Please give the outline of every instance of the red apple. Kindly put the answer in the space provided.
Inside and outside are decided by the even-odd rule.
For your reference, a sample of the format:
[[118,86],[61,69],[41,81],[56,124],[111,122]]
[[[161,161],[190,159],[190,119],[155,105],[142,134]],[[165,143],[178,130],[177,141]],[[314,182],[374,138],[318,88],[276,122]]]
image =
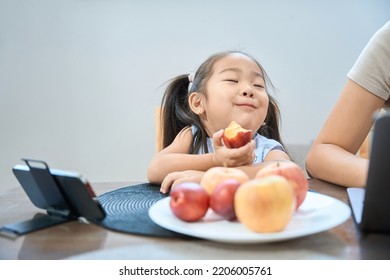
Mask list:
[[217,166],[218,167],[213,167],[207,170],[204,174],[201,180],[200,184],[209,194],[210,195],[216,186],[221,182],[227,179],[235,179],[241,183],[243,183],[249,180],[249,176],[243,171],[240,169],[231,167],[227,167]]
[[260,169],[257,173],[255,177],[260,178],[270,175],[279,175],[285,177],[293,186],[296,196],[297,203],[296,204],[296,209],[298,209],[305,199],[309,188],[307,179],[304,172],[298,165],[293,162],[277,162]]
[[200,184],[192,182],[185,182],[178,185],[171,190],[170,195],[170,207],[174,215],[180,219],[187,222],[192,222],[197,221],[204,217],[209,207],[209,195],[207,192]]
[[234,121],[232,121],[227,128],[225,128],[223,135],[223,140],[227,148],[238,148],[243,146],[250,142],[252,138],[252,131],[250,130],[245,129],[239,125],[239,124]]
[[231,221],[236,219],[236,216],[234,208],[234,196],[237,190],[241,184],[238,180],[234,179],[226,179],[217,185],[213,191],[210,196],[210,207],[213,211],[221,216],[226,219]]

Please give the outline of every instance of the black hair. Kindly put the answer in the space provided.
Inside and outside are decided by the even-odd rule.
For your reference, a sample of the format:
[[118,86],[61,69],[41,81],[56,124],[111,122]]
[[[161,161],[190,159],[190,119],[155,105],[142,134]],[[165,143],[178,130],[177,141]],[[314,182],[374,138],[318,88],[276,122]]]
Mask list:
[[198,115],[193,112],[190,108],[188,98],[192,92],[205,93],[205,89],[208,79],[211,77],[214,66],[219,60],[231,54],[242,54],[252,59],[258,66],[262,72],[265,83],[265,88],[269,98],[269,103],[268,110],[265,121],[265,125],[261,126],[257,132],[261,135],[270,139],[274,139],[283,145],[279,130],[280,119],[281,119],[278,105],[275,99],[269,94],[269,90],[274,90],[272,83],[262,66],[251,56],[240,51],[229,51],[215,54],[211,56],[200,65],[194,76],[194,80],[190,84],[188,74],[178,76],[172,79],[167,87],[163,96],[161,105],[162,109],[161,111],[162,135],[162,147],[164,148],[171,144],[179,132],[184,128],[194,125],[198,128],[194,135],[193,144],[190,149],[189,153],[194,154],[198,153],[201,148],[207,153],[208,152],[207,141],[208,136]]

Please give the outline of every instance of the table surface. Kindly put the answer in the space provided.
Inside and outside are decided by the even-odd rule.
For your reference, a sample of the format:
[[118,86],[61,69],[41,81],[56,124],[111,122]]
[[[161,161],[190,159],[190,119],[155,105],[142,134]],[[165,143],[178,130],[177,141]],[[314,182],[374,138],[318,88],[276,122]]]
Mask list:
[[[142,236],[111,231],[96,225],[78,221],[72,221],[14,238],[0,235],[0,259],[114,259],[165,259],[169,260],[180,259],[279,259],[309,259],[313,260],[322,259],[390,259],[390,236],[374,234],[362,235],[357,229],[351,216],[347,221],[336,227],[326,231],[304,237],[272,243],[262,244],[229,244],[197,239],[165,238]],[[43,212],[32,204],[20,186],[0,193],[0,226],[7,224],[31,219],[36,213]],[[349,204],[345,188],[318,180],[309,180],[310,188],[318,192],[338,199]],[[127,182],[119,182],[117,183],[92,183],[92,187],[97,195],[116,189],[136,184]]]

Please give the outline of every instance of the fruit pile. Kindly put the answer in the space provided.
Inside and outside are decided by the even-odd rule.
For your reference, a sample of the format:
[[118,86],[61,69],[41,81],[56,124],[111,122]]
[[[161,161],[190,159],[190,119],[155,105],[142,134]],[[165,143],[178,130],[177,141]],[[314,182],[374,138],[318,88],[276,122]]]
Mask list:
[[201,220],[206,214],[209,208],[224,219],[231,221],[237,220],[254,232],[262,233],[282,231],[291,219],[293,214],[304,201],[308,190],[308,182],[302,169],[294,163],[289,162],[273,163],[259,170],[254,179],[250,179],[241,169],[229,167],[214,167],[205,172],[200,183],[188,182],[182,183],[171,190],[170,197],[170,208],[175,216],[186,222],[195,222]]

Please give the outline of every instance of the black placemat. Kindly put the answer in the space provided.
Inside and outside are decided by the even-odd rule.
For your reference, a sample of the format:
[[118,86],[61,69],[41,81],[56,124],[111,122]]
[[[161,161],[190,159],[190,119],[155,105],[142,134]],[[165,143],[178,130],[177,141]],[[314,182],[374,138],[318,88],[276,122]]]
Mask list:
[[147,183],[124,187],[98,196],[98,198],[107,215],[104,220],[97,222],[97,224],[109,229],[121,232],[150,236],[165,237],[182,237],[189,238],[189,237],[166,229],[158,225],[151,220],[148,214],[148,210],[154,203],[163,198],[168,196],[159,192],[160,186]]

